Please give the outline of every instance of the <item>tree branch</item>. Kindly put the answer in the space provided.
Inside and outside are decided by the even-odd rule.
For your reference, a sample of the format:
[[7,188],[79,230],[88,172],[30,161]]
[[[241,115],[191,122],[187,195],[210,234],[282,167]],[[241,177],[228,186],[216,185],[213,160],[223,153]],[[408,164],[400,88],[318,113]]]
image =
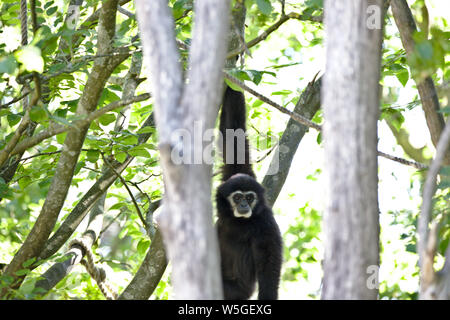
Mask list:
[[113,171],[116,176],[122,183],[126,189],[136,209],[136,211],[143,224],[144,228],[148,228],[148,226],[145,219],[144,218],[133,194],[125,180],[117,170],[115,170],[114,166],[107,160],[103,153],[101,153],[104,163]]
[[286,22],[291,19],[296,19],[302,21],[307,21],[322,22],[323,16],[317,16],[317,17],[304,14],[300,14],[293,12],[286,15],[281,15],[280,19],[272,25],[270,26],[259,35],[253,39],[238,48],[227,54],[227,59],[234,57],[242,53],[252,47],[265,40],[269,35],[275,31],[282,25]]
[[[269,206],[273,206],[283,186],[288,175],[291,164],[299,144],[309,127],[299,123],[291,117],[288,122],[272,159],[271,163],[262,183],[266,190],[266,198]],[[320,108],[320,98],[321,78],[316,81],[315,77],[307,86],[301,95],[294,109],[294,112],[310,120]],[[276,173],[272,174],[274,170]]]
[[[322,130],[322,126],[315,123],[303,116],[296,112],[292,112],[273,101],[263,95],[252,89],[239,80],[228,74],[224,71],[224,77],[244,90],[250,93],[262,101],[275,108],[281,112],[286,114],[290,116],[294,120],[300,124],[320,131]],[[411,166],[417,169],[424,169],[428,167],[427,165],[414,161],[407,160],[402,158],[390,155],[380,151],[379,150],[377,155],[402,164]]]
[[114,110],[121,107],[127,106],[130,104],[146,100],[150,98],[150,94],[146,93],[135,97],[118,100],[111,103],[99,109],[92,112],[84,117],[84,119],[77,120],[68,125],[62,125],[56,124],[52,126],[48,129],[40,132],[34,136],[23,140],[11,151],[11,156],[22,152],[38,144],[44,140],[55,135],[71,130],[80,130],[85,127],[89,125],[92,121],[98,118],[106,113]]
[[[427,258],[427,246],[429,242],[430,234],[429,225],[432,219],[431,215],[432,207],[432,201],[436,188],[437,176],[444,161],[447,150],[450,144],[450,121],[448,121],[437,144],[435,157],[431,163],[424,186],[423,193],[423,200],[421,209],[421,213],[418,220],[418,243],[419,265],[421,268],[422,273],[423,271],[424,263]],[[425,292],[427,290],[426,286],[430,283],[426,283],[424,287],[421,286],[421,292]],[[421,274],[422,279],[426,274]]]
[[[136,1],[140,31],[144,52],[151,64],[152,91],[155,96],[155,105],[156,122],[159,135],[159,147],[165,187],[164,200],[164,210],[160,217],[160,226],[168,252],[169,257],[173,264],[172,278],[176,297],[180,299],[216,299],[222,297],[217,236],[212,225],[211,184],[211,167],[203,163],[194,165],[172,163],[171,153],[179,144],[180,137],[172,132],[181,129],[193,132],[195,123],[202,123],[201,134],[207,129],[213,128],[218,109],[210,106],[219,106],[222,80],[222,69],[226,54],[226,40],[229,6],[229,1],[217,0],[195,2],[195,18],[192,43],[189,58],[188,77],[189,81],[184,88],[178,49],[175,41],[173,16],[165,0],[146,1]],[[188,197],[193,188],[200,195],[196,197]],[[202,150],[202,146],[194,145],[191,150]]]
[[241,88],[250,93],[262,101],[275,108],[281,112],[286,114],[299,123],[304,125],[315,129],[321,132],[321,126],[302,116],[295,112],[293,112],[281,106],[263,95],[252,89],[239,80],[228,74],[224,71],[224,77]]

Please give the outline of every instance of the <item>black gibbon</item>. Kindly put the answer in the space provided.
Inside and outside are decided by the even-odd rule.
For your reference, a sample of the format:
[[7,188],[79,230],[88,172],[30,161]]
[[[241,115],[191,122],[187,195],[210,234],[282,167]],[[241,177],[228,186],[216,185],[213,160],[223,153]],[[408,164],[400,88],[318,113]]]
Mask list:
[[[218,214],[217,227],[221,258],[221,268],[224,294],[224,298],[228,300],[248,299],[254,291],[256,282],[258,282],[258,300],[270,300],[277,299],[282,260],[282,238],[271,208],[266,205],[263,186],[257,182],[249,158],[249,151],[247,137],[240,146],[235,136],[227,139],[226,128],[246,132],[246,110],[244,94],[227,87],[224,96],[219,128],[223,139],[223,153],[224,165],[222,169],[222,184],[217,188],[216,198]],[[229,151],[235,151],[230,157]]]

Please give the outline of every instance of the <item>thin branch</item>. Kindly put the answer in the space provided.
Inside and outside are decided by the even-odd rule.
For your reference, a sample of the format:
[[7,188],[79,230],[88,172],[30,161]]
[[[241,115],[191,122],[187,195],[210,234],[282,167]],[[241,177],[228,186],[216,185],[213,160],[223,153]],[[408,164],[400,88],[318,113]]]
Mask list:
[[[252,89],[239,80],[228,74],[224,71],[224,77],[244,90],[248,92],[259,99],[267,104],[288,115],[294,120],[301,124],[314,129],[321,131],[322,129],[321,125],[317,124],[295,112],[293,112],[276,103],[265,96]],[[425,169],[429,167],[424,164],[414,161],[407,160],[402,158],[390,155],[380,151],[378,151],[378,155],[393,161],[406,165],[411,166],[417,169]]]
[[192,8],[188,8],[190,9],[185,10],[181,16],[175,20],[176,22],[188,16],[188,15],[192,10]]
[[411,166],[415,168],[421,170],[426,169],[429,167],[427,165],[419,162],[408,160],[396,156],[390,155],[380,151],[378,151],[378,155],[387,159],[406,165]]
[[134,205],[136,209],[138,215],[145,228],[148,228],[147,222],[145,220],[134,196],[127,183],[123,177],[121,175],[114,167],[105,157],[103,152],[100,152],[101,155],[105,164],[109,167],[120,180],[126,189],[129,194]]
[[26,97],[30,94],[30,91],[26,91],[25,93],[20,96],[15,98],[9,102],[4,104],[0,105],[0,109],[6,108],[10,106],[10,105],[15,103],[21,100]]
[[33,33],[35,34],[37,30],[39,27],[37,21],[36,4],[36,0],[31,0],[30,3],[30,8],[32,24]]
[[119,5],[118,7],[118,11],[128,17],[132,19],[136,19],[136,15],[131,12],[123,8]]
[[94,120],[98,118],[106,113],[118,108],[123,107],[132,103],[138,102],[146,100],[150,98],[150,94],[146,93],[131,98],[118,100],[111,103],[106,106],[95,111],[89,114],[83,119],[74,121],[68,125],[62,125],[56,124],[52,126],[46,130],[39,133],[32,137],[25,139],[19,143],[17,145],[11,152],[11,156],[12,155],[19,153],[25,150],[38,144],[44,140],[55,135],[65,132],[72,128],[81,128],[90,124]]
[[282,25],[290,19],[294,19],[302,21],[307,21],[322,22],[323,18],[322,16],[312,16],[304,14],[300,14],[293,12],[286,15],[282,15],[279,20],[262,32],[260,35],[246,43],[241,45],[239,48],[227,54],[227,59],[229,59],[240,54],[264,40],[272,33],[278,29]]
[[19,161],[23,162],[22,161],[24,162],[33,158],[42,156],[49,155],[58,154],[62,152],[59,150],[57,151],[52,152],[48,152],[38,153],[33,155],[25,158],[23,158]]
[[[82,56],[78,58],[74,58],[72,62],[68,62],[66,67],[54,73],[44,75],[42,78],[43,81],[47,81],[62,74],[69,74],[77,71],[81,68],[85,66],[90,62],[96,59],[111,57],[118,57],[123,59],[124,55],[128,56],[136,52],[142,51],[139,49],[132,51],[129,50],[128,46],[123,46],[114,50],[114,52],[105,54],[88,55]],[[31,76],[29,75],[26,76],[21,78],[22,79]]]
[[321,126],[302,116],[285,108],[249,87],[239,80],[230,75],[225,72],[224,77],[241,88],[248,92],[262,101],[274,107],[281,112],[286,114],[301,124],[315,129],[321,132]]

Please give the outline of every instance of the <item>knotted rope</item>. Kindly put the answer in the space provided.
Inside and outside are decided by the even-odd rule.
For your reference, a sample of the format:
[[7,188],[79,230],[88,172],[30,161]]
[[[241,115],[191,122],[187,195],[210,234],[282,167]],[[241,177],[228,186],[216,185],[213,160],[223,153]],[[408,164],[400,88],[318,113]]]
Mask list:
[[89,246],[83,238],[82,238],[72,240],[69,244],[69,248],[75,245],[79,246],[83,249],[85,258],[81,259],[81,264],[85,267],[91,277],[96,281],[98,286],[107,300],[113,300],[117,299],[117,294],[107,282],[106,279],[106,274],[105,270],[101,267],[97,266],[94,261],[94,256]]

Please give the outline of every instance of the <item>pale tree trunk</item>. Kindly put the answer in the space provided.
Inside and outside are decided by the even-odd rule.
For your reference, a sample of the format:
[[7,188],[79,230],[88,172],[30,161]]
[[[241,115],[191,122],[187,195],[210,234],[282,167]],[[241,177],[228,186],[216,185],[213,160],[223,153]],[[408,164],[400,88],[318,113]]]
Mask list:
[[327,203],[324,215],[324,273],[322,299],[376,299],[378,294],[379,234],[377,187],[377,123],[379,112],[379,82],[382,32],[382,0],[376,1],[361,0],[343,1],[327,0],[325,4],[325,18],[327,63],[322,92],[324,119],[325,172],[327,181]]
[[[166,0],[137,0],[136,5],[140,32],[144,48],[144,55],[150,63],[150,75],[155,102],[155,116],[159,139],[160,160],[163,171],[165,188],[162,211],[159,222],[169,259],[172,264],[172,280],[176,299],[222,299],[222,293],[217,235],[213,227],[211,196],[211,167],[201,159],[204,145],[202,141],[204,131],[214,127],[221,96],[222,74],[226,53],[226,41],[229,19],[229,1],[217,0],[195,2],[195,17],[192,43],[187,77],[189,82],[184,86],[182,75],[182,71],[174,33],[174,21]],[[188,141],[194,143],[190,147],[181,141],[180,134],[189,137]],[[186,161],[179,164],[174,159],[173,154],[181,155]],[[214,141],[209,137],[209,142]]]

